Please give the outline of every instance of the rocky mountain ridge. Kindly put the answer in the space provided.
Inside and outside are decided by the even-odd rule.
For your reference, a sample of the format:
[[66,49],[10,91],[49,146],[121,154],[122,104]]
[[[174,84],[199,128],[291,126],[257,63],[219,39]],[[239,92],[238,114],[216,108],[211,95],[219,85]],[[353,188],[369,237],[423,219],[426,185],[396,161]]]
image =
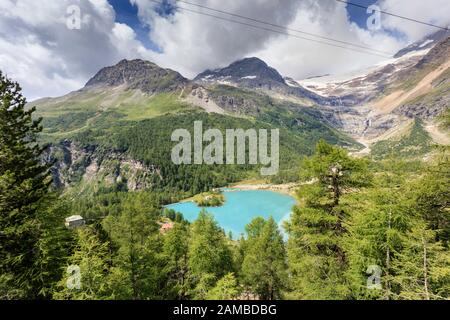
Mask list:
[[182,89],[189,81],[177,72],[170,69],[164,69],[151,62],[139,59],[131,60],[124,59],[114,66],[106,67],[102,69],[92,78],[86,83],[85,88],[100,86],[110,86],[114,87],[123,85],[130,90],[139,90],[148,94],[153,94],[163,92],[172,92]]

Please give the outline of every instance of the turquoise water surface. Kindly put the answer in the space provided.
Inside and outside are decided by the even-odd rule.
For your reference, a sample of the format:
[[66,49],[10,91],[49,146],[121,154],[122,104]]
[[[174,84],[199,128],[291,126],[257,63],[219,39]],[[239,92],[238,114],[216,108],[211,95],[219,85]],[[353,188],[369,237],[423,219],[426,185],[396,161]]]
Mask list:
[[[245,232],[245,226],[254,218],[259,216],[266,219],[272,216],[278,224],[289,217],[295,202],[293,197],[279,193],[265,190],[255,190],[237,191],[225,190],[223,193],[226,200],[224,205],[220,207],[211,207],[205,208],[207,212],[212,213],[219,224],[227,233],[231,231],[234,239]],[[202,208],[197,206],[194,202],[182,202],[165,206],[168,208],[173,209],[183,214],[184,218],[191,222],[195,220]]]

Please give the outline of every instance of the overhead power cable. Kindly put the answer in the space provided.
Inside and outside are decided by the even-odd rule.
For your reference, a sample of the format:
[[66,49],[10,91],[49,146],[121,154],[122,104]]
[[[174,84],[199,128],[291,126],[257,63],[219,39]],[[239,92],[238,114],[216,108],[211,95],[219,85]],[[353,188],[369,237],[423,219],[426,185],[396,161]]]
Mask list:
[[190,2],[182,0],[176,0],[179,2],[198,7],[212,11],[247,20],[274,27],[293,32],[303,34],[314,37],[343,44],[352,46],[376,52],[387,55],[394,55],[388,52],[377,50],[373,48],[350,42],[339,40],[332,38],[300,30],[279,25],[266,21],[249,17],[234,13],[213,8],[195,3]]
[[[384,14],[403,19],[413,22],[433,27],[445,30],[445,31],[449,31],[449,28],[440,26],[426,22],[411,18],[392,13],[380,10],[375,10],[377,11]],[[355,3],[343,0],[335,0],[335,1],[343,3],[349,5],[361,8],[367,10],[369,7]]]
[[[313,42],[326,45],[340,48],[357,52],[370,55],[379,56],[385,58],[391,58],[393,54],[383,54],[375,52],[373,49],[358,49],[319,40],[304,37],[284,31],[271,29],[272,28],[264,27],[244,22],[219,16],[204,12],[194,10],[177,5],[173,5],[174,8],[179,10],[197,14],[210,17],[224,21],[230,22],[269,32],[285,35],[296,38]],[[163,2],[155,0],[150,0],[148,1],[162,5]]]

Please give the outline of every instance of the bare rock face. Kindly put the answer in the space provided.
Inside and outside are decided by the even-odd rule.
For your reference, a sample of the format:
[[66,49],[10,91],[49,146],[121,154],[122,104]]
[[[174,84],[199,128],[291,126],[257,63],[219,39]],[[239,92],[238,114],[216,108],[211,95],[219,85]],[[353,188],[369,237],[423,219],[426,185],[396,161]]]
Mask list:
[[85,88],[100,86],[111,86],[113,87],[125,85],[129,89],[138,89],[145,93],[152,94],[156,93],[177,91],[183,89],[189,81],[178,73],[169,69],[164,69],[151,62],[138,59],[134,60],[123,60],[114,66],[103,68],[92,78],[86,84]]
[[430,36],[400,52],[394,58],[375,68],[364,70],[350,77],[330,76],[304,80],[300,82],[305,87],[325,96],[339,96],[339,105],[319,106],[325,121],[359,141],[381,138],[389,131],[398,128],[416,118],[427,121],[432,120],[441,115],[450,105],[450,37],[445,37],[441,33]]
[[432,120],[438,116],[440,116],[445,110],[449,108],[450,103],[450,99],[447,95],[446,97],[441,97],[434,101],[431,105],[424,101],[419,102],[414,104],[409,104],[403,105],[396,109],[394,113],[404,115],[410,118],[419,118],[425,120]]
[[54,163],[51,171],[53,178],[53,183],[56,188],[69,188],[73,185],[85,182],[90,184],[99,185],[101,184],[108,187],[119,186],[131,191],[147,189],[152,187],[151,178],[155,175],[162,179],[160,172],[154,165],[146,165],[139,161],[130,158],[123,154],[112,151],[100,151],[94,146],[83,147],[69,140],[64,140],[59,144],[51,145],[44,156],[44,161],[50,162]]
[[208,91],[204,87],[199,86],[194,88],[185,98],[186,101],[202,108],[209,113],[213,113],[224,114],[225,110],[218,105],[210,95]]

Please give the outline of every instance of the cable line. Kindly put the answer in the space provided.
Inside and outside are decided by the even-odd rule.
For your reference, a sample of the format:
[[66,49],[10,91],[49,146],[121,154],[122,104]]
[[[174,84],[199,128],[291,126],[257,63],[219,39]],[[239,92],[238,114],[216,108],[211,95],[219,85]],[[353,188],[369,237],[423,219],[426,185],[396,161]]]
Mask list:
[[[448,27],[445,27],[439,26],[429,23],[415,19],[395,14],[380,10],[375,10],[377,11],[384,14],[392,16],[410,21],[429,26],[449,31]],[[367,10],[369,7],[362,5],[343,0],[335,0],[335,1],[350,5],[357,7],[362,8]]]
[[335,39],[304,31],[297,29],[286,27],[272,23],[267,21],[256,19],[249,17],[225,11],[194,3],[182,0],[175,0],[178,2],[184,3],[190,5],[206,9],[212,11],[248,20],[262,24],[268,25],[274,27],[279,28],[293,32],[304,34],[314,37],[320,38],[326,40],[332,41],[360,48],[365,49],[384,54],[392,56],[393,54],[388,52],[377,50],[373,48],[345,41]]
[[[275,33],[289,36],[300,39],[314,42],[330,46],[336,47],[353,51],[365,54],[383,57],[384,58],[391,58],[391,55],[383,54],[351,48],[344,46],[315,39],[306,38],[298,35],[293,34],[288,32],[277,30],[255,25],[248,23],[231,19],[203,12],[197,11],[176,5],[173,5],[174,8],[184,11],[197,14],[214,18],[221,20],[254,28]],[[156,0],[150,0],[149,1],[162,5],[164,3]]]

